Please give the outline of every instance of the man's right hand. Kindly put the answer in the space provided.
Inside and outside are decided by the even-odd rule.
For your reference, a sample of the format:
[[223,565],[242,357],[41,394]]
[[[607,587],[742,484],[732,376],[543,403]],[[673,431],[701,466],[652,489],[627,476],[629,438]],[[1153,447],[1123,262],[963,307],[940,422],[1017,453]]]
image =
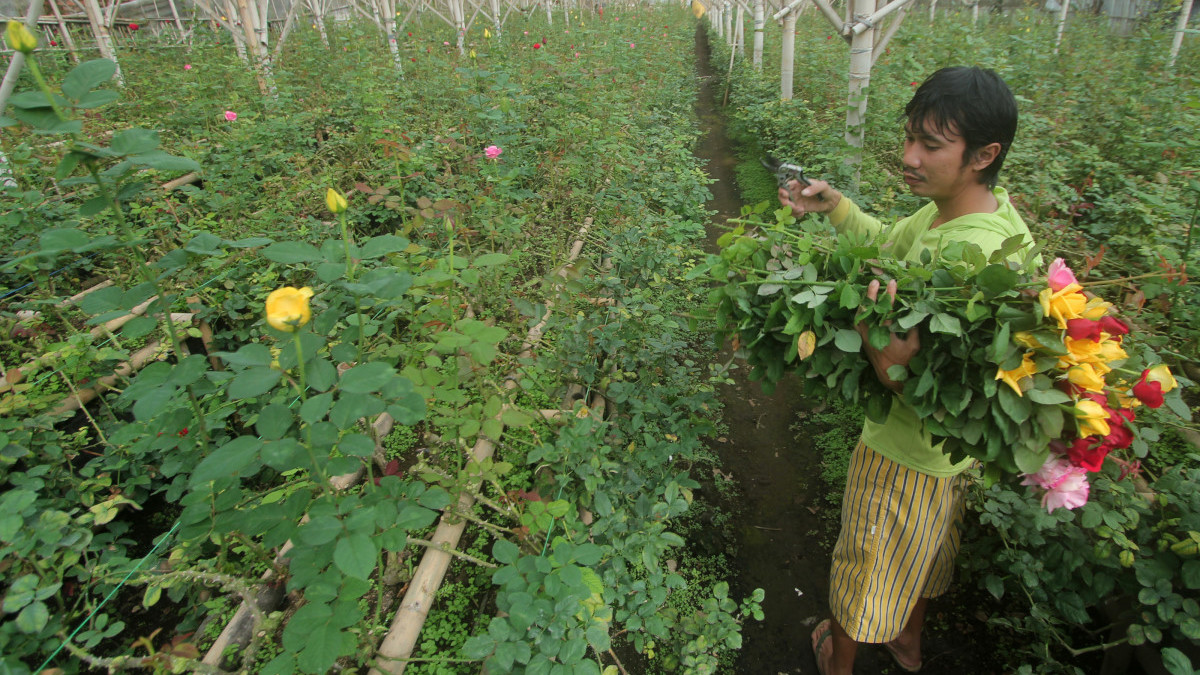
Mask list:
[[809,213],[828,213],[836,207],[842,198],[842,194],[831,187],[827,182],[820,180],[812,180],[807,187],[792,179],[785,188],[780,188],[778,194],[781,205],[790,208],[794,217],[800,218]]

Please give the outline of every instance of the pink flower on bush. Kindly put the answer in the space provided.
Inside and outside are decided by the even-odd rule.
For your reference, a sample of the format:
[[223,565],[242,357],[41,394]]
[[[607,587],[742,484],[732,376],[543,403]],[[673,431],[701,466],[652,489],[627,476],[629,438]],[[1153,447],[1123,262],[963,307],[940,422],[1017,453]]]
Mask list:
[[631,48],[635,48],[635,43],[630,43],[629,46]]
[[238,116],[236,112],[231,111],[227,110],[224,114],[226,120],[231,122],[236,120]]
[[503,152],[501,148],[495,145],[487,146],[484,151],[487,158],[493,160],[497,159]]
[[450,44],[448,41],[444,41],[443,44],[445,46],[449,46]]
[[1071,269],[1067,266],[1062,258],[1056,258],[1049,266],[1047,274],[1047,281],[1051,289],[1055,292],[1057,292],[1072,284],[1078,283]]
[[190,64],[185,64],[183,67],[186,72],[186,70],[190,70],[192,69],[192,65]]
[[1089,487],[1086,477],[1087,469],[1072,465],[1070,461],[1060,456],[1051,455],[1041,469],[1033,474],[1026,474],[1021,484],[1035,487],[1043,491],[1041,502],[1048,512],[1053,512],[1056,508],[1063,507],[1070,509],[1077,508],[1087,503]]

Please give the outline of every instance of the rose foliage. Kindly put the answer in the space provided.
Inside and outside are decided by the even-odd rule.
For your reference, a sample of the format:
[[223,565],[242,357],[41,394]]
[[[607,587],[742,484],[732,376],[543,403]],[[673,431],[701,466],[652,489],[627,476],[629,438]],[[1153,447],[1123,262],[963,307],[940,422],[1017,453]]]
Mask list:
[[[785,208],[774,212],[774,222],[765,221],[769,204],[748,208],[719,241],[722,250],[694,272],[715,282],[709,297],[716,314],[716,339],[722,344],[728,341],[767,391],[790,371],[802,381],[806,394],[819,400],[835,396],[862,405],[870,419],[882,423],[897,398],[881,384],[863,351],[863,335],[878,349],[888,344],[892,334],[918,329],[922,346],[907,367],[893,366],[888,375],[903,384],[902,396],[955,461],[969,456],[980,460],[991,478],[1008,471],[1036,475],[1048,462],[1069,461],[1071,465],[1095,472],[1109,452],[1123,451],[1129,460],[1144,457],[1157,432],[1149,425],[1134,426],[1136,406],[1165,407],[1185,418],[1191,417],[1172,376],[1154,352],[1136,341],[1108,303],[1087,293],[1060,261],[1041,272],[1039,254],[1015,237],[987,256],[976,245],[954,242],[912,264],[890,257],[883,241],[833,231],[821,218],[796,221]],[[868,301],[865,293],[871,280],[896,280],[896,300]],[[1082,502],[1070,495],[1054,495],[1043,503],[1073,507]],[[1067,482],[1034,480],[1029,483],[1048,491]]]

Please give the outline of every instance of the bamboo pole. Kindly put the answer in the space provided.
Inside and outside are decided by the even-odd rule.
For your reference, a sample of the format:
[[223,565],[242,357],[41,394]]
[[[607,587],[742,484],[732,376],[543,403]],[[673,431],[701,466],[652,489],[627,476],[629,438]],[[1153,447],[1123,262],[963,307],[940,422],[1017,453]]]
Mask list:
[[761,72],[762,68],[763,47],[765,20],[764,0],[754,0],[754,30],[753,53],[753,63],[755,70]]
[[1070,0],[1061,0],[1062,4],[1059,13],[1055,45],[1053,53],[1057,55],[1059,51],[1064,32],[1070,6]]
[[873,49],[871,62],[873,67],[882,53],[886,50],[888,44],[900,27],[911,6],[911,2],[900,9],[893,20],[889,25],[882,38],[878,40]]
[[83,0],[83,4],[88,16],[101,56],[114,62],[117,66],[115,76],[119,85],[123,88],[125,81],[117,57],[116,50],[108,26],[104,22],[102,13],[97,0]]
[[794,52],[795,36],[795,28],[798,16],[798,10],[791,10],[784,17],[782,31],[782,48],[780,72],[781,92],[781,100],[791,100],[793,95]]
[[744,25],[744,9],[739,2],[735,23],[735,40],[738,54],[744,58],[745,54]]
[[77,64],[80,60],[75,43],[68,26],[61,13],[55,0],[49,0],[49,4],[58,24],[63,41],[69,52],[72,61]]
[[[856,167],[856,176],[855,180],[857,184],[857,167],[861,164],[868,94],[867,93],[870,80],[871,60],[876,34],[874,27],[853,33],[851,41],[845,140],[847,144],[856,149],[848,161]],[[852,0],[852,16],[856,24],[866,23],[862,20],[876,13],[876,0]]]
[[[23,68],[25,59],[24,53],[14,49],[9,65],[4,78],[0,85],[0,114],[2,114]],[[31,33],[36,30],[38,18],[41,14],[42,6],[40,0],[32,0],[24,18],[24,24]],[[0,184],[11,187],[17,186],[6,155],[0,149]]]
[[894,0],[864,19],[857,20],[851,28],[852,33],[856,35],[861,33],[867,30],[875,28],[879,22],[887,16],[910,3],[913,0]]
[[1182,45],[1183,38],[1187,30],[1188,23],[1193,5],[1193,0],[1183,0],[1179,18],[1176,25],[1169,58],[1167,66],[1168,69],[1173,69]]

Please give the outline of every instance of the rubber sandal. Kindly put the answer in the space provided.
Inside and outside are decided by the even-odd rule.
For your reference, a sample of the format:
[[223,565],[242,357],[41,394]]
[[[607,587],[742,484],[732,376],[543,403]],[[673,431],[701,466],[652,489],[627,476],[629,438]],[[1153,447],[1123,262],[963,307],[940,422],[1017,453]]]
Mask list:
[[919,659],[915,665],[911,663],[907,663],[901,659],[900,655],[892,642],[886,642],[883,645],[891,655],[896,664],[903,670],[910,673],[916,673],[920,671],[922,667],[922,663]]
[[831,622],[828,618],[818,624],[811,635],[811,642],[818,672],[821,675],[825,675],[825,670],[822,663],[821,656],[821,651],[825,643],[831,638],[832,634]]

